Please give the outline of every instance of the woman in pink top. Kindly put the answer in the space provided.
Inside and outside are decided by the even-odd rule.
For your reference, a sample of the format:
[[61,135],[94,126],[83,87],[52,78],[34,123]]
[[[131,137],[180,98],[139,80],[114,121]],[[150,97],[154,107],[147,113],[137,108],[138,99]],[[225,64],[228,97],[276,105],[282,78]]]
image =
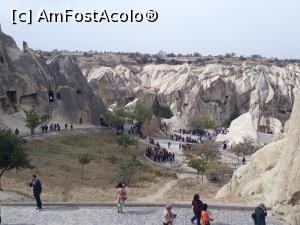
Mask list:
[[127,199],[126,191],[124,185],[122,183],[118,183],[117,187],[116,185],[116,189],[117,199],[116,197],[117,205],[118,213],[123,213],[123,209],[125,204],[125,200]]

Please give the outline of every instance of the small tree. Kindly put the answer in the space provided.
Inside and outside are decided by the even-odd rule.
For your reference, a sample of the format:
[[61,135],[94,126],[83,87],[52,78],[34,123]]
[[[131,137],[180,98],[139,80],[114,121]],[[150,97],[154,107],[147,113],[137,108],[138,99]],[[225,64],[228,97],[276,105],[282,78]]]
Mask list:
[[195,57],[201,57],[201,54],[197,52],[196,52],[192,55]]
[[198,156],[202,159],[204,160],[209,159],[213,159],[213,160],[217,159],[220,155],[220,150],[219,152],[218,147],[216,143],[212,141],[207,141],[209,140],[205,141],[201,144],[197,145],[192,148],[192,153]]
[[143,164],[137,159],[135,155],[132,155],[132,157],[130,160],[123,163],[121,165],[120,170],[121,168],[119,175],[119,179],[117,180],[123,180],[123,183],[126,185],[128,185],[132,183],[133,181],[133,176],[137,171],[137,170],[142,168]]
[[116,128],[120,127],[125,124],[126,120],[127,119],[131,116],[130,114],[126,112],[124,108],[124,104],[122,103],[118,103],[115,108],[111,111],[108,111],[105,113],[103,118],[105,123],[111,128],[112,127]]
[[129,135],[123,134],[121,135],[116,137],[116,140],[119,146],[123,148],[122,149],[125,151],[130,145],[133,145],[137,144],[137,143],[136,139],[135,139]]
[[28,111],[25,111],[26,117],[26,127],[28,127],[31,131],[32,136],[34,133],[35,128],[40,124],[41,124],[41,119],[40,114],[34,109],[32,109]]
[[107,126],[108,124],[109,128],[111,127],[113,123],[114,115],[113,116],[112,112],[108,111],[103,115],[103,119]]
[[2,190],[1,183],[1,179],[3,174],[8,171],[14,169],[21,170],[19,169],[26,168],[33,168],[31,164],[27,154],[25,150],[25,147],[26,141],[22,139],[17,136],[10,130],[8,130],[0,129],[0,190]]
[[216,121],[212,118],[206,115],[202,115],[194,117],[189,120],[188,125],[191,129],[198,130],[202,130],[214,128],[216,125]]
[[240,156],[245,157],[246,155],[250,155],[256,152],[257,148],[255,146],[253,139],[252,139],[249,137],[245,137],[243,140],[243,142],[241,142],[235,145],[233,149],[234,154],[237,155],[238,159],[238,163],[239,161]]
[[188,166],[196,170],[197,172],[197,182],[198,184],[198,179],[201,172],[202,178],[202,183],[203,181],[204,173],[210,168],[211,164],[211,160],[207,159],[203,159],[192,157],[187,163]]
[[94,160],[94,157],[91,155],[87,153],[82,153],[84,154],[80,154],[78,158],[79,162],[79,163],[81,166],[81,179],[85,178],[84,177],[84,166],[88,165],[90,162]]
[[153,116],[153,114],[151,108],[141,103],[137,103],[134,109],[133,113],[133,117],[137,122],[138,127],[140,128],[143,124],[145,121],[150,120]]

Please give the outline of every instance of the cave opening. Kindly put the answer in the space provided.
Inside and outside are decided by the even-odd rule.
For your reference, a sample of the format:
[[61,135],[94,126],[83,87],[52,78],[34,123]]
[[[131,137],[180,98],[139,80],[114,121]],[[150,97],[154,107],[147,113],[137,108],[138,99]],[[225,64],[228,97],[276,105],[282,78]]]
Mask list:
[[48,99],[50,103],[54,102],[54,92],[50,90],[48,92]]
[[1,64],[4,63],[4,58],[1,54],[0,56],[0,62]]
[[56,99],[59,100],[61,100],[61,93],[57,93],[56,95]]
[[280,111],[278,112],[285,115],[286,113],[286,111],[281,109],[277,110]]
[[77,95],[81,95],[82,94],[81,90],[77,89],[76,92]]
[[6,95],[8,99],[12,104],[16,104],[17,102],[17,96],[16,91],[8,91],[7,90]]
[[133,101],[134,99],[134,97],[128,97],[126,98],[125,99],[125,104],[127,104]]

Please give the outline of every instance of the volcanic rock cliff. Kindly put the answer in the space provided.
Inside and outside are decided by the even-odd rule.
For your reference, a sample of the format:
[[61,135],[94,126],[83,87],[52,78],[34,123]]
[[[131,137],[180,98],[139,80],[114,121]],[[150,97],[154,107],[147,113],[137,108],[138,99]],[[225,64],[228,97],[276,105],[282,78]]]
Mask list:
[[252,64],[246,62],[239,65],[216,63],[199,66],[192,64],[171,65],[163,64],[149,64],[144,66],[140,66],[138,69],[121,65],[114,67],[100,66],[96,65],[85,67],[81,65],[83,73],[96,94],[102,97],[104,102],[109,105],[118,100],[130,100],[138,98],[148,104],[152,104],[156,96],[162,105],[169,106],[176,118],[185,122],[190,117],[201,114],[207,114],[212,116],[226,126],[230,124],[232,120],[246,114],[250,116],[249,123],[246,124],[244,128],[249,130],[253,129],[261,132],[268,133],[281,132],[285,122],[289,119],[294,99],[294,94],[299,87],[300,79],[300,66],[296,63],[290,63],[282,67],[274,65]]
[[105,112],[105,107],[100,98],[94,95],[92,90],[83,76],[75,60],[70,56],[62,56],[58,54],[47,60],[41,56],[38,55],[28,47],[26,42],[23,43],[23,52],[18,48],[14,40],[9,36],[0,31],[0,126],[6,126],[15,129],[9,122],[10,116],[15,118],[13,124],[17,124],[16,120],[22,120],[22,112],[33,107],[37,109],[50,120],[59,118],[61,121],[77,123],[82,119],[82,123],[98,123],[99,115]]
[[264,147],[251,156],[250,162],[246,165],[241,167],[234,173],[230,183],[223,187],[217,194],[217,198],[227,198],[230,196],[235,195],[245,199],[257,199],[260,201],[266,201],[276,215],[285,219],[289,222],[288,224],[298,225],[300,221],[300,137],[300,128],[299,124],[300,118],[300,93],[298,92],[294,105],[286,137],[282,140],[270,144]]

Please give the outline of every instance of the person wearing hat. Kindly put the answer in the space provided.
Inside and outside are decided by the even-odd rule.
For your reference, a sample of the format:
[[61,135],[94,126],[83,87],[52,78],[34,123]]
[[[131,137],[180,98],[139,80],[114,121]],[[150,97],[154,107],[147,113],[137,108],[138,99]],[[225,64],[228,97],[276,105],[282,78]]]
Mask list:
[[176,216],[177,215],[173,214],[171,210],[172,210],[172,205],[168,204],[165,208],[163,212],[163,225],[172,225],[173,221]]
[[264,203],[260,203],[256,209],[255,210],[255,214],[256,218],[255,225],[266,225],[265,218],[267,215],[266,207]]

